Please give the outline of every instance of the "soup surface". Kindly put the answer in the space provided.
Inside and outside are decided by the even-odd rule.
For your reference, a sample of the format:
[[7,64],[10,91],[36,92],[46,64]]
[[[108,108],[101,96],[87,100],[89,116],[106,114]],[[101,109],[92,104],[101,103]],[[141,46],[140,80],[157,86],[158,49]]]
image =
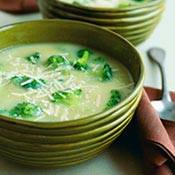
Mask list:
[[89,49],[79,45],[64,43],[50,43],[42,44],[38,43],[38,44],[21,45],[5,49],[0,52],[0,113],[7,116],[24,120],[39,121],[64,121],[77,119],[89,116],[109,109],[115,106],[131,93],[134,87],[133,79],[130,74],[124,66],[116,60],[112,59],[105,55],[96,51]]
[[59,0],[66,3],[73,4],[77,5],[90,7],[105,8],[111,8],[122,7],[126,7],[139,4],[144,2],[148,2],[153,0]]

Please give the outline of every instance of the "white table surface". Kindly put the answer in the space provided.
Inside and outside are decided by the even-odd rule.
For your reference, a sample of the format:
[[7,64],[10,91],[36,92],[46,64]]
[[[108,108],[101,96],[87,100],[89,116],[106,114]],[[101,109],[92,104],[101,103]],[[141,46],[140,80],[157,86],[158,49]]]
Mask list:
[[[33,169],[20,166],[4,160],[0,158],[0,175],[62,175],[143,175],[141,161],[139,157],[131,152],[127,152],[126,149],[122,148],[118,145],[114,145],[109,148],[102,154],[95,158],[85,163],[75,166],[58,169],[49,170],[37,169]],[[168,78],[168,85],[171,90],[175,90],[175,44],[173,43],[175,40],[175,24],[174,20],[175,16],[175,11],[174,9],[175,5],[175,1],[171,0],[167,0],[167,6],[161,22],[152,35],[145,43],[141,44],[138,48],[143,57],[144,63],[145,63],[146,73],[145,85],[160,87],[160,77],[159,72],[157,66],[153,65],[148,59],[145,53],[150,47],[155,46],[159,46],[163,48],[167,51],[167,55],[166,70]],[[19,15],[13,15],[5,13],[0,11],[0,26],[16,22],[28,20],[41,19],[41,14]]]

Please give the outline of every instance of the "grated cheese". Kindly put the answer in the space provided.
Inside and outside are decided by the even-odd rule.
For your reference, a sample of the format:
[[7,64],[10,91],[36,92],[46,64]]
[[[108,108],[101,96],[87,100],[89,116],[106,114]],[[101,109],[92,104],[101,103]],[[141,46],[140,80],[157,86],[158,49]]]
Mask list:
[[[93,75],[88,72],[90,71],[85,72],[75,71],[72,66],[66,65],[60,66],[54,70],[47,66],[47,68],[44,64],[49,55],[58,53],[58,47],[54,48],[49,49],[45,49],[46,46],[43,47],[40,45],[34,49],[38,48],[39,52],[41,52],[44,59],[42,64],[36,65],[30,64],[25,58],[26,53],[22,50],[21,55],[24,55],[24,57],[15,57],[16,51],[12,54],[8,54],[8,62],[11,61],[14,63],[7,66],[11,71],[0,71],[0,88],[6,89],[6,85],[10,90],[8,96],[16,100],[15,103],[19,100],[21,103],[22,99],[24,101],[30,102],[39,106],[43,109],[43,115],[40,117],[31,120],[39,121],[40,120],[46,121],[49,116],[49,120],[58,121],[64,121],[72,119],[77,119],[84,116],[88,115],[93,114],[102,110],[104,102],[108,96],[107,94],[111,87],[118,89],[122,89],[131,87],[135,84],[131,83],[126,85],[125,82],[121,83],[120,84],[120,80],[115,80],[114,82],[110,82],[104,83],[98,82],[97,78],[93,78]],[[50,101],[53,100],[52,94],[57,91],[65,91],[73,93],[75,89],[83,89],[82,98],[78,99],[78,104],[76,104],[76,110],[74,104],[71,106],[61,105],[56,105]],[[26,76],[31,79],[25,81],[21,83],[21,87],[35,80],[39,83],[42,84],[42,88],[37,89],[24,89],[19,87],[15,89],[12,83],[12,89],[9,85],[13,76]],[[73,57],[74,54],[64,53],[60,52],[59,55],[63,56],[68,63]],[[96,71],[100,65],[97,65],[92,63],[93,65],[92,70]],[[104,94],[98,94],[98,92],[102,91],[104,87]],[[119,74],[121,69],[113,69],[113,71],[118,71]],[[93,55],[94,59],[99,54],[94,53]],[[42,79],[46,82],[46,84],[39,80]],[[66,72],[67,70],[70,71],[70,74]],[[61,95],[65,98],[64,94],[59,94]],[[118,83],[116,87],[116,82]],[[26,47],[28,48],[28,46],[23,46]],[[130,76],[128,72],[128,76]]]

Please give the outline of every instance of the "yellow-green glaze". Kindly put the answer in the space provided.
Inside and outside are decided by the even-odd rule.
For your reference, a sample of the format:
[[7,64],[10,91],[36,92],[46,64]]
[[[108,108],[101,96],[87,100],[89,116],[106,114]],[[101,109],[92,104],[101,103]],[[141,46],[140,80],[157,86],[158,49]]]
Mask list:
[[[117,34],[90,24],[80,22],[61,20],[41,20],[9,25],[0,29],[0,49],[6,48],[18,44],[44,43],[49,42],[72,42],[92,48],[110,56],[125,65],[130,72],[135,82],[135,87],[131,95],[130,95],[121,103],[112,109],[102,113],[73,121],[59,122],[33,122],[25,121],[9,118],[5,116],[0,116],[0,154],[9,159],[19,163],[32,166],[49,167],[57,167],[70,165],[82,162],[95,156],[105,149],[108,146],[118,137],[129,123],[133,116],[135,110],[139,103],[142,92],[144,76],[144,70],[141,58],[134,46]],[[64,154],[68,157],[63,158]],[[79,156],[82,152],[83,156]]]
[[[128,7],[111,9],[101,8],[95,8],[78,6],[58,1],[52,0],[48,0],[44,1],[42,0],[38,0],[39,6],[44,18],[48,18],[55,19],[53,18],[65,19],[69,19],[82,21],[87,22],[101,26],[114,31],[120,34],[130,41],[135,45],[140,43],[147,39],[151,34],[156,27],[160,20],[164,10],[165,6],[165,0],[156,0],[148,2],[144,2],[137,5]],[[147,32],[150,33],[143,38],[139,32],[139,30],[143,29],[147,26]],[[133,36],[134,38],[136,34],[134,32],[131,36],[131,31],[137,32],[137,38],[133,39],[129,38]]]

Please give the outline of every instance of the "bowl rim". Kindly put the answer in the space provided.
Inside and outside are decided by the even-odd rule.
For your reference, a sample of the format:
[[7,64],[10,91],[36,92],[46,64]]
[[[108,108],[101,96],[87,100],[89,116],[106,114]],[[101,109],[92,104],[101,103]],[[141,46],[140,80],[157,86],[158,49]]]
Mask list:
[[155,6],[159,4],[159,3],[163,3],[166,1],[164,0],[152,0],[149,2],[144,2],[137,5],[129,6],[130,7],[125,7],[109,8],[101,7],[97,7],[93,8],[95,7],[82,6],[78,6],[74,4],[72,4],[58,0],[55,0],[55,3],[65,6],[68,6],[66,7],[71,8],[85,10],[95,12],[95,11],[100,12],[115,12],[119,11],[119,12],[123,11],[127,11],[134,10],[141,8],[146,8],[151,6]]
[[134,98],[143,87],[144,77],[145,70],[142,56],[140,54],[132,43],[131,43],[126,39],[120,35],[114,32],[107,29],[102,28],[96,25],[84,22],[72,20],[44,19],[46,20],[34,20],[21,22],[10,24],[0,27],[0,32],[1,32],[12,29],[13,27],[33,24],[36,23],[44,25],[44,24],[51,23],[54,25],[54,23],[72,23],[72,25],[85,25],[90,28],[92,28],[98,31],[112,35],[112,37],[115,37],[124,42],[132,49],[140,60],[140,76],[138,81],[137,81],[133,90],[128,96],[117,105],[110,109],[106,111],[103,111],[99,113],[84,117],[79,119],[57,122],[46,122],[32,121],[17,119],[6,116],[1,114],[0,116],[0,120],[2,120],[6,122],[10,122],[12,124],[26,125],[27,126],[41,128],[48,129],[59,128],[72,127],[83,125],[85,125],[101,118],[111,114],[126,104]]
[[[110,18],[114,18],[119,16],[120,17],[126,17],[134,15],[132,14],[136,14],[138,15],[143,14],[143,9],[144,11],[144,13],[148,13],[163,6],[164,6],[164,4],[163,2],[158,4],[154,6],[152,6],[148,8],[138,8],[134,10],[122,11],[118,11],[111,13],[112,12],[98,11],[86,11],[81,9],[65,8],[68,6],[58,6],[54,4],[51,4],[54,2],[48,1],[42,1],[42,5],[41,6],[45,8],[43,9],[47,9],[43,6],[47,6],[50,9],[55,9],[53,10],[60,9],[67,12],[74,13],[78,11],[77,15],[78,14],[82,16],[89,16],[93,17],[95,16],[99,18],[105,18],[103,17]],[[42,9],[41,11],[43,11]],[[92,15],[89,15],[90,14]]]
[[143,21],[148,21],[146,20],[152,19],[163,13],[164,9],[164,8],[163,4],[160,8],[155,9],[155,10],[150,12],[147,14],[139,15],[133,17],[129,17],[111,18],[100,18],[85,16],[70,12],[62,10],[61,9],[57,11],[52,11],[54,10],[46,9],[48,10],[44,12],[53,16],[63,16],[68,19],[78,20],[82,21],[86,21],[92,23],[100,23],[97,25],[102,25],[104,24],[109,25],[113,24],[112,25],[120,23],[136,23],[137,21],[137,24]]

